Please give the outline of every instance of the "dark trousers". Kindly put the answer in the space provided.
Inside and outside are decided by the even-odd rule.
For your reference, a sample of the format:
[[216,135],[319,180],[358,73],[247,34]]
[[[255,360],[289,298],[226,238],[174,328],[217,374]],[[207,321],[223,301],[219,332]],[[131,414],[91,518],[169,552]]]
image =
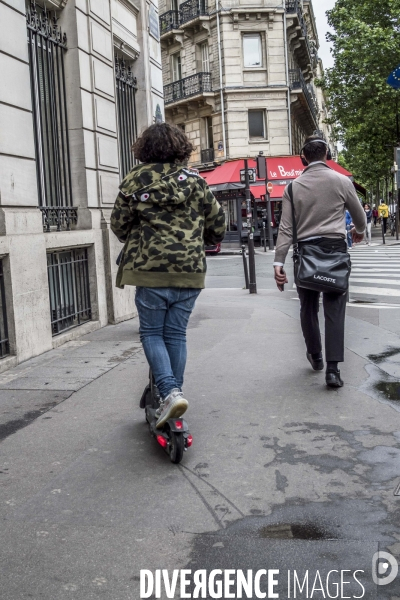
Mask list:
[[[337,362],[344,362],[344,335],[347,294],[343,294],[323,293],[323,305],[325,320],[325,355],[326,361]],[[300,317],[303,334],[306,343],[307,353],[316,354],[322,351],[321,336],[318,317],[319,307],[320,292],[303,288],[297,287],[298,294],[300,299]],[[347,252],[346,243],[344,240],[335,240],[326,238],[322,238],[311,242],[325,247]]]

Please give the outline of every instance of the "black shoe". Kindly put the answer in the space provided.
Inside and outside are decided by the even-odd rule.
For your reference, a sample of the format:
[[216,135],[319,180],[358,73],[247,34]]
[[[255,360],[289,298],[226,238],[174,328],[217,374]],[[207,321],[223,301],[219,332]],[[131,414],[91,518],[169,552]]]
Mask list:
[[319,371],[324,369],[324,364],[323,359],[321,353],[321,357],[317,359],[313,359],[311,354],[306,352],[306,356],[312,367],[315,371]]
[[334,388],[338,388],[343,387],[344,383],[342,380],[340,376],[340,370],[336,371],[327,371],[326,374],[326,385],[329,387]]

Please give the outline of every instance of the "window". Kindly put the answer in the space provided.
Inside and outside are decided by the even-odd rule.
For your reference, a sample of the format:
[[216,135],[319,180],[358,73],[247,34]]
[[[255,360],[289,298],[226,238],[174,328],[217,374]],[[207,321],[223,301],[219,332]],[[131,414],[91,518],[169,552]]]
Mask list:
[[265,114],[264,110],[251,110],[248,112],[249,134],[250,139],[259,138],[266,139],[265,122]]
[[136,94],[137,84],[136,78],[133,76],[131,68],[123,59],[116,56],[115,61],[116,93],[117,116],[118,128],[118,136],[120,175],[122,180],[128,174],[135,164],[135,160],[132,152],[131,147],[137,136]]
[[208,42],[205,42],[200,45],[201,59],[201,72],[208,72],[210,71],[209,58],[209,51]]
[[243,36],[243,47],[244,67],[247,68],[262,67],[262,51],[261,34],[247,34]]
[[204,119],[205,135],[205,148],[201,150],[201,159],[202,163],[206,163],[214,161],[214,145],[213,128],[212,117],[207,117]]
[[0,359],[9,354],[10,350],[9,345],[8,331],[7,316],[6,308],[5,291],[4,277],[3,270],[3,262],[4,261],[0,260]]
[[171,56],[172,77],[172,81],[178,81],[182,79],[182,72],[181,57],[180,53],[176,53]]
[[171,0],[171,10],[178,11],[179,9],[179,0]]
[[59,252],[48,253],[47,257],[49,288],[52,332],[56,335],[68,329],[78,326],[91,319],[91,312],[87,247]]
[[[66,50],[66,35],[62,33],[48,11],[43,10],[34,3],[30,3],[27,9],[28,44],[33,113],[34,135],[39,201],[40,207],[72,207],[72,192],[66,100],[64,69],[64,54]],[[58,211],[54,210],[53,215]]]

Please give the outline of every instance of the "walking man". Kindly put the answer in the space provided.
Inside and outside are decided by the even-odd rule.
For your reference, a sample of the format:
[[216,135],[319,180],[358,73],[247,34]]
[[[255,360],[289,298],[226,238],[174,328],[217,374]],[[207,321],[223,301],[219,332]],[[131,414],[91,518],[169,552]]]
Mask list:
[[[345,221],[345,210],[349,210],[355,227],[352,231],[353,242],[361,242],[366,228],[366,216],[350,179],[331,169],[326,163],[330,154],[328,144],[318,136],[311,136],[306,139],[302,152],[302,159],[307,166],[302,175],[295,180],[292,185],[295,215],[297,227],[299,246],[306,244],[318,245],[328,251],[347,252]],[[338,366],[344,359],[344,331],[347,294],[323,293],[323,301],[325,324],[326,384],[330,387],[342,387],[343,383]],[[307,348],[307,358],[314,370],[323,370],[324,366],[318,316],[320,292],[298,287],[301,325]],[[288,188],[286,188],[283,197],[283,209],[276,249],[274,266],[276,282],[279,290],[288,281],[283,268],[288,251],[293,240],[292,210]]]
[[387,222],[389,214],[389,209],[387,205],[384,201],[385,200],[381,200],[380,203],[378,210],[380,216],[383,222],[383,229],[384,235],[386,235],[387,229]]

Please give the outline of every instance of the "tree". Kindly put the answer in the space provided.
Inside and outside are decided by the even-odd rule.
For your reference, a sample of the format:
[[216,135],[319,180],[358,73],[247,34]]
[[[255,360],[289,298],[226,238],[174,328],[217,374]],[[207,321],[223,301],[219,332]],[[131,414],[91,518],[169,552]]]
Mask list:
[[353,173],[364,185],[368,186],[387,175],[393,162],[393,146],[397,144],[396,117],[398,110],[400,92],[392,89],[386,82],[388,75],[400,62],[400,0],[337,0],[334,8],[327,12],[329,25],[334,29],[334,34],[327,34],[327,39],[333,43],[334,67],[326,71],[319,84],[327,91],[331,116],[330,121],[338,138],[344,145],[343,158]]

